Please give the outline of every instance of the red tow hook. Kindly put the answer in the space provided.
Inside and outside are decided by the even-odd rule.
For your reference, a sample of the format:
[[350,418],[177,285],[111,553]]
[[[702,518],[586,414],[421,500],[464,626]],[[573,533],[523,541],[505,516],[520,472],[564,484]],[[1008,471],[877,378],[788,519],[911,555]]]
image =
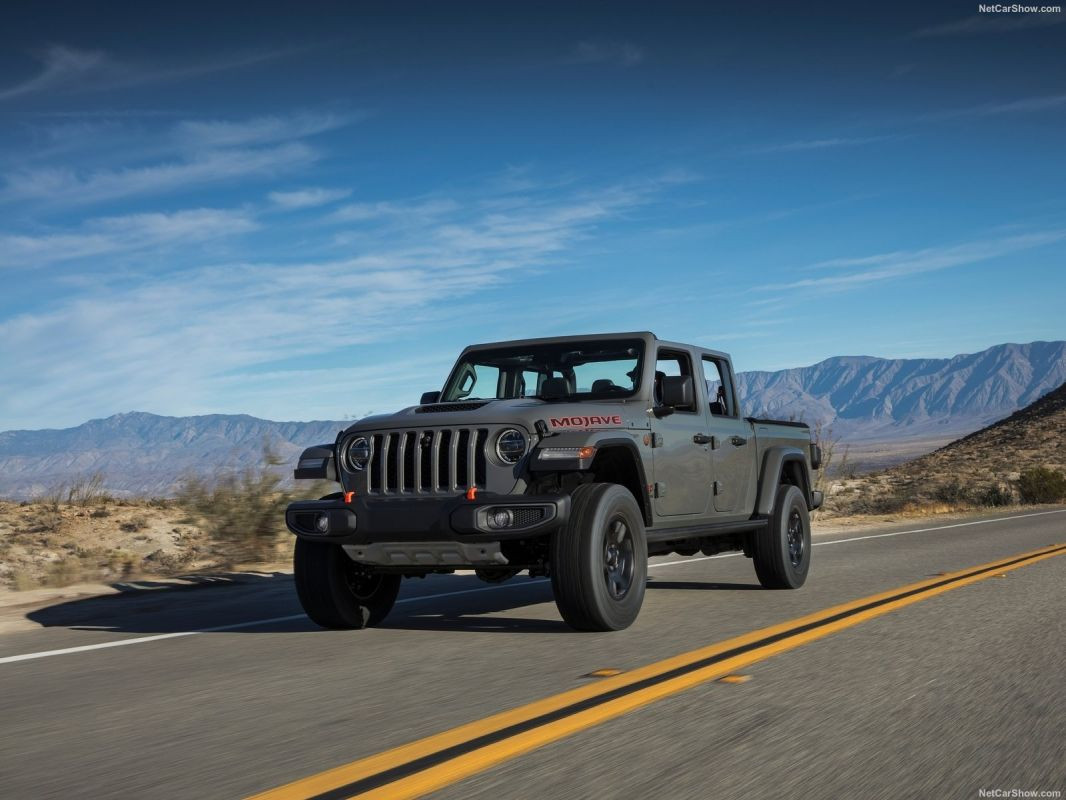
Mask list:
[[476,500],[477,496],[477,486],[472,486],[467,489],[465,496],[467,500],[472,501]]
[[355,495],[355,491],[348,491],[343,493],[343,500],[345,504],[351,504]]

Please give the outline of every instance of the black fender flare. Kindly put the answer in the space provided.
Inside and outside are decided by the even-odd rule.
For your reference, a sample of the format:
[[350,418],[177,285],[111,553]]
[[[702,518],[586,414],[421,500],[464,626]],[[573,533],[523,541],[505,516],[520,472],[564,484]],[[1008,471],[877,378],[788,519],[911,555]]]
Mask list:
[[804,448],[781,445],[769,448],[764,455],[763,466],[759,479],[759,488],[755,512],[758,516],[767,517],[772,513],[775,497],[783,469],[789,464],[798,462],[799,466],[800,488],[803,493],[808,509],[812,509],[812,492],[810,471]]
[[[612,435],[613,432],[586,431],[588,432],[569,432],[542,439],[538,446],[547,448],[554,447],[572,447],[593,446],[597,448],[597,455],[603,450],[621,448],[628,450],[632,457],[641,490],[641,496],[636,498],[644,516],[645,525],[650,528],[653,523],[651,504],[647,499],[648,481],[643,459],[637,443],[631,436]],[[535,472],[556,471],[588,471],[595,461],[579,462],[575,459],[571,462],[562,462],[551,466],[535,464],[535,460],[531,462],[530,469]]]

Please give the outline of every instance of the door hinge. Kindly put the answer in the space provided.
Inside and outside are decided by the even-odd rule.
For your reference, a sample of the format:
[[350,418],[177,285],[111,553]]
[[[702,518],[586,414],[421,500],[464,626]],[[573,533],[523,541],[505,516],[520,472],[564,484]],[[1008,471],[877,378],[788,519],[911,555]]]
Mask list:
[[654,486],[655,488],[655,498],[661,498],[666,496],[667,484],[664,482],[655,482]]
[[722,486],[720,482],[716,480],[717,481],[713,481],[713,493],[716,497],[721,494]]
[[664,444],[664,439],[662,434],[658,433],[652,433],[651,444],[652,448],[662,447]]

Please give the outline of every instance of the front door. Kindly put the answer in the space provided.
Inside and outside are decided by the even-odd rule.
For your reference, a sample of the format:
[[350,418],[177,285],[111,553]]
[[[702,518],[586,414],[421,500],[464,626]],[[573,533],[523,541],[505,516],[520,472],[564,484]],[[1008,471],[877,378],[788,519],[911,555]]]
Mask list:
[[686,352],[659,350],[656,366],[656,402],[659,402],[659,387],[662,376],[693,376],[693,403],[691,408],[675,408],[673,413],[660,419],[652,417],[652,431],[656,438],[656,447],[652,450],[654,467],[654,507],[657,516],[701,515],[709,511],[712,486],[711,461],[708,445],[693,440],[705,432],[707,415],[690,357]]

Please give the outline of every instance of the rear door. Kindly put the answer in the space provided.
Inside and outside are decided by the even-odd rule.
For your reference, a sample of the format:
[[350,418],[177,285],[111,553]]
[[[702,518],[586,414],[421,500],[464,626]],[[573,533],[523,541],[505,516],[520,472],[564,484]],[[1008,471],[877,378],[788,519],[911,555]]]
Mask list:
[[698,365],[693,363],[691,354],[685,351],[660,348],[657,355],[655,396],[658,405],[662,376],[690,376],[693,380],[693,402],[690,408],[678,408],[671,414],[660,419],[652,416],[651,423],[653,432],[657,438],[656,446],[653,450],[655,490],[654,508],[658,516],[701,515],[709,512],[712,480],[709,447],[693,439],[704,433],[707,419],[707,408],[699,378]]
[[714,510],[724,515],[748,516],[754,508],[754,502],[757,448],[751,424],[740,416],[736,393],[729,362],[718,356],[706,354],[701,358],[707,396],[708,432],[714,439],[711,449],[711,457],[714,485]]

